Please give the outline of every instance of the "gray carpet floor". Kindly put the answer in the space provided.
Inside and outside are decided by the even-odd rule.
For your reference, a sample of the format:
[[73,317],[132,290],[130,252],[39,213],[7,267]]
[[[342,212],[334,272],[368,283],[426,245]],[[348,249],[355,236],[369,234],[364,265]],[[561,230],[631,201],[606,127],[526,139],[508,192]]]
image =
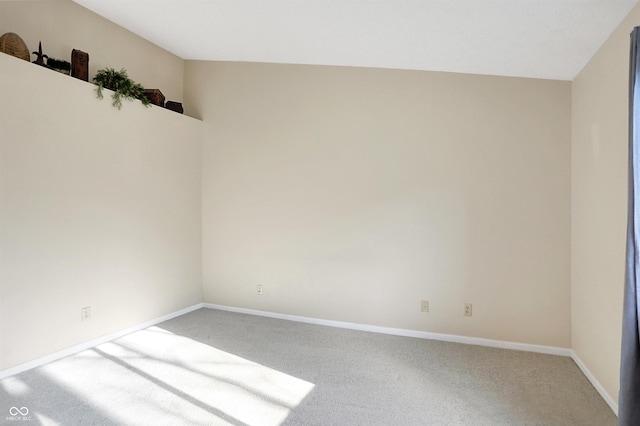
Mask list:
[[[39,425],[376,425],[616,425],[617,418],[570,358],[333,328],[208,309],[201,309],[71,356],[0,381],[0,423]],[[11,407],[28,408],[28,420],[12,420],[8,414]]]

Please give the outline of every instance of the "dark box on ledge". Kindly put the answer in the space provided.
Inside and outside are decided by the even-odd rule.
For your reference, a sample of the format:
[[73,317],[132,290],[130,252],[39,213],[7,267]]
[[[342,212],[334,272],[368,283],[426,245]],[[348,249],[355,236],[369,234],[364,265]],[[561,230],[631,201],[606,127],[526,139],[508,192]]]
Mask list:
[[167,101],[165,107],[166,108],[173,111],[183,114],[184,110],[183,109],[182,103],[177,102],[173,101]]
[[152,104],[162,107],[164,107],[165,97],[159,89],[146,89],[145,88],[144,93],[147,98]]

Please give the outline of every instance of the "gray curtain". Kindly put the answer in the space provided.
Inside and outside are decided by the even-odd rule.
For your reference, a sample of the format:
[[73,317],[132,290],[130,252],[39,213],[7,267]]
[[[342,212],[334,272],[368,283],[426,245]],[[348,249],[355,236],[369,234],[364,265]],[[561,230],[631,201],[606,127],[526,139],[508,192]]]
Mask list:
[[626,251],[626,271],[624,297],[620,380],[618,423],[621,426],[635,426],[640,425],[640,370],[639,305],[640,251],[640,165],[637,161],[640,157],[640,78],[638,78],[639,66],[640,27],[636,27],[631,34],[629,98],[629,163],[627,240]]

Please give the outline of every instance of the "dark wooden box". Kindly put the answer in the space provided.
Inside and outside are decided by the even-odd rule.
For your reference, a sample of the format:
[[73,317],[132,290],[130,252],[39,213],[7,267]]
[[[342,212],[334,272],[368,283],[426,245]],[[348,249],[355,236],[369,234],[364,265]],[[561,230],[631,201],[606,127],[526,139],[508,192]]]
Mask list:
[[173,111],[177,112],[181,114],[184,112],[183,108],[182,103],[177,102],[173,101],[167,101],[165,107],[166,108]]
[[71,76],[85,81],[89,81],[89,54],[85,52],[75,49],[72,50],[71,65]]
[[165,97],[159,89],[146,89],[145,88],[144,93],[147,98],[152,104],[162,107],[164,107]]

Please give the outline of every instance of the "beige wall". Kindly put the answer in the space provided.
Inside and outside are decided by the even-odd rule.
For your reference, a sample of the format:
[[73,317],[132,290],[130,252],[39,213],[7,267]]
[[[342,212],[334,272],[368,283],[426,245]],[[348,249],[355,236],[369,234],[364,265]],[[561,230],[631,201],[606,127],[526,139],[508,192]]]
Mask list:
[[640,24],[640,6],[636,6],[573,82],[572,151],[572,342],[574,350],[615,401],[618,397],[621,324],[624,275],[627,185],[629,44],[629,35],[633,27]]
[[[570,347],[570,82],[389,70],[239,63],[185,62],[185,95],[188,111],[206,121],[203,161],[203,265],[205,302],[344,321],[563,347]],[[464,302],[474,303],[473,318],[462,317]],[[420,299],[431,300],[431,313],[420,313]],[[256,285],[264,285],[265,295],[256,296]]]
[[[57,59],[70,61],[72,49],[77,49],[90,53],[90,81],[99,69],[105,68],[126,69],[130,78],[148,88],[159,88],[168,100],[182,101],[183,73],[183,60],[69,0],[44,0],[42,1],[0,1],[0,35],[9,32],[17,33],[26,43],[30,51],[38,51],[38,42],[42,41],[44,53]],[[35,60],[35,54],[30,59]]]
[[[0,370],[201,302],[201,122],[160,108],[145,109],[139,102],[125,104],[120,112],[107,101],[96,100],[93,86],[6,55],[0,55],[0,264]],[[80,308],[91,305],[93,316],[89,322],[80,322]]]

